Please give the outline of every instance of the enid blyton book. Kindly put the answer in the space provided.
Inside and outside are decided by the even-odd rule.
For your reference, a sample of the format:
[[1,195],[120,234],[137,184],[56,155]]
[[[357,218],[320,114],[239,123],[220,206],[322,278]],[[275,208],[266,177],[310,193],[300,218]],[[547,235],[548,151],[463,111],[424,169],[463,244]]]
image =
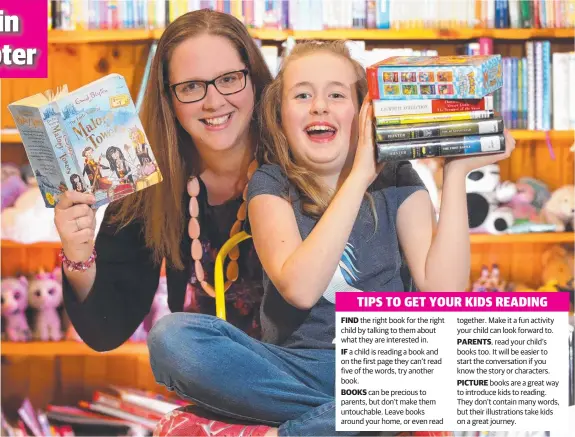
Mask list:
[[31,96],[13,103],[8,106],[15,121],[47,207],[52,208],[57,204],[58,198],[66,189],[93,193],[96,197],[96,208],[162,181],[162,176],[135,108],[125,79],[120,74],[111,74],[68,93],[65,87],[54,95],[49,91]]
[[480,99],[502,87],[503,81],[501,55],[486,55],[481,56],[397,56],[388,58],[376,64],[367,67],[367,78],[370,97],[374,100],[452,99]]

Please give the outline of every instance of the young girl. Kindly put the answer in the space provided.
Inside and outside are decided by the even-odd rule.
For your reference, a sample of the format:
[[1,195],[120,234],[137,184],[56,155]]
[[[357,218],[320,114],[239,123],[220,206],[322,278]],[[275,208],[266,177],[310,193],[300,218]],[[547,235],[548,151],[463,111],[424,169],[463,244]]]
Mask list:
[[[267,87],[262,98],[266,163],[255,172],[248,185],[248,211],[254,243],[264,269],[264,296],[261,309],[262,341],[254,340],[221,319],[205,315],[173,314],[160,320],[152,332],[173,332],[176,325],[186,342],[174,338],[170,348],[165,341],[154,347],[154,357],[168,356],[177,347],[188,359],[173,367],[165,385],[180,392],[185,387],[187,398],[221,416],[198,415],[194,407],[175,410],[160,422],[154,435],[235,436],[275,435],[292,436],[356,435],[335,431],[335,320],[334,299],[336,290],[406,290],[402,276],[402,251],[418,290],[462,290],[468,282],[470,253],[464,178],[469,170],[506,157],[496,156],[452,160],[446,165],[440,226],[435,225],[433,208],[427,192],[420,186],[404,186],[395,162],[382,168],[375,165],[370,103],[365,101],[360,114],[359,105],[367,91],[364,69],[351,59],[343,43],[305,43],[295,46],[275,81]],[[508,137],[509,148],[513,149],[513,139]]]
[[[263,94],[262,112],[269,137],[266,143],[266,162],[254,175],[249,184],[248,197],[248,213],[255,247],[264,269],[264,296],[262,304],[263,340],[298,352],[313,351],[319,358],[326,350],[334,360],[335,313],[334,304],[336,291],[406,291],[400,277],[403,253],[417,289],[423,291],[463,291],[467,284],[470,272],[470,244],[466,204],[465,177],[471,170],[508,157],[514,147],[514,139],[506,133],[507,150],[505,154],[451,159],[445,164],[441,217],[436,225],[434,210],[428,193],[421,187],[386,186],[379,176],[382,167],[376,165],[375,158],[371,105],[367,97],[360,106],[366,94],[366,73],[349,55],[344,42],[322,43],[311,42],[296,45],[276,79]],[[323,406],[316,405],[316,409],[309,408],[306,422],[299,422],[296,433],[289,423],[280,425],[279,431],[290,429],[284,435],[310,435],[305,427],[321,416]],[[319,376],[319,390],[332,396],[335,370],[332,365],[331,374]],[[329,427],[321,431],[334,435],[333,416]]]

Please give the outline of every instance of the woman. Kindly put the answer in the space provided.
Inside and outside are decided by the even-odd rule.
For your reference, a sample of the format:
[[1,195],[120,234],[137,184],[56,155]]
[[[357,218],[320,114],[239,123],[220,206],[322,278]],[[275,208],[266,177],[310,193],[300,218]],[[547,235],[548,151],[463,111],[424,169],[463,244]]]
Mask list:
[[[95,213],[89,206],[94,200],[90,194],[70,192],[63,196],[55,209],[55,222],[62,241],[64,302],[71,321],[81,338],[92,348],[99,351],[111,350],[125,342],[140,324],[149,311],[158,285],[162,262],[165,258],[170,311],[182,311],[188,287],[191,310],[214,314],[215,310],[212,287],[213,267],[216,251],[229,237],[242,201],[242,195],[260,135],[260,125],[254,112],[262,91],[272,78],[260,51],[241,22],[229,15],[202,9],[183,15],[168,26],[158,44],[142,114],[142,121],[165,181],[109,205],[94,245]],[[236,272],[228,281],[227,310],[229,321],[254,336],[259,336],[259,302],[261,298],[261,267],[250,242],[242,244]],[[199,176],[191,185],[193,197],[187,191],[189,176]],[[190,226],[190,205],[196,217]]]

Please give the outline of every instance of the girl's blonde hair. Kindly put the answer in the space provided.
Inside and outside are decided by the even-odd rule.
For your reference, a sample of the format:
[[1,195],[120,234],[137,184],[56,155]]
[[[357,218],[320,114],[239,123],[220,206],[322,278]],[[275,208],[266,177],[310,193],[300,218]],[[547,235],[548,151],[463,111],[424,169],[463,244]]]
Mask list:
[[262,110],[260,114],[263,126],[262,145],[262,158],[264,162],[278,164],[289,180],[297,189],[301,198],[303,211],[312,217],[319,218],[327,208],[333,194],[325,190],[314,172],[296,164],[292,157],[287,139],[282,129],[281,110],[285,70],[292,61],[319,52],[326,52],[340,56],[349,61],[357,74],[357,81],[354,85],[358,103],[361,105],[367,92],[367,84],[366,73],[362,65],[352,58],[344,40],[325,42],[309,41],[297,43],[290,53],[285,59],[275,80],[265,89],[261,102]]
[[[190,38],[205,34],[223,37],[231,42],[249,71],[249,76],[254,89],[255,101],[259,101],[264,88],[272,81],[272,76],[259,49],[243,24],[231,15],[207,9],[187,13],[179,17],[167,27],[159,41],[152,64],[141,115],[143,126],[164,179],[161,183],[137,192],[112,205],[115,211],[111,218],[112,223],[118,224],[120,228],[135,220],[142,221],[144,242],[153,252],[153,261],[159,264],[166,258],[167,265],[180,269],[184,268],[181,250],[181,244],[186,224],[184,194],[187,179],[191,175],[197,176],[200,167],[199,158],[193,141],[176,118],[168,78],[168,67],[174,51],[179,44]],[[260,136],[260,122],[258,117],[252,117],[251,131],[253,139]]]

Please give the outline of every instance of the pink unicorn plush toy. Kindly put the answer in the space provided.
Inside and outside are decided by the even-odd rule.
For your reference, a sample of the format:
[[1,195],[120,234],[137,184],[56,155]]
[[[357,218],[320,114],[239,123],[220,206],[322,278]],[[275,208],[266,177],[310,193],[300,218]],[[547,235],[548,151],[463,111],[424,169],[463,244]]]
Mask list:
[[61,304],[63,300],[61,283],[58,279],[58,272],[54,272],[37,274],[29,284],[29,305],[36,310],[35,318],[34,335],[35,338],[42,341],[58,341],[62,339],[62,323],[58,312],[58,308]]
[[6,339],[10,341],[29,341],[31,337],[31,333],[26,316],[25,311],[28,306],[28,282],[26,277],[22,276],[18,278],[6,278],[2,280],[1,289],[1,314],[4,319]]

